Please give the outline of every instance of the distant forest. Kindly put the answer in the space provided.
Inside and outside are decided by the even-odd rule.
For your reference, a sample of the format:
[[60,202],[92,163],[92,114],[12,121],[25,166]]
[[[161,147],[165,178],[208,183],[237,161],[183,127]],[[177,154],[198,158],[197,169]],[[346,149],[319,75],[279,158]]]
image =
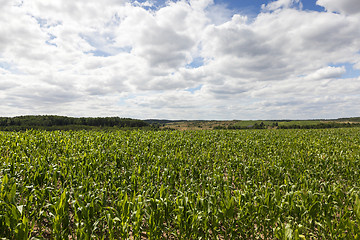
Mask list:
[[129,118],[111,117],[82,117],[78,118],[72,117],[49,115],[36,115],[32,116],[3,117],[0,117],[0,130],[10,131],[15,130],[37,129],[52,130],[66,130],[95,129],[106,128],[104,129],[117,128],[139,128],[148,127],[151,125],[145,121],[134,119]]
[[227,121],[213,121],[199,120],[195,121],[181,120],[161,120],[155,119],[141,120],[128,118],[112,117],[78,117],[80,118],[52,115],[27,115],[29,116],[6,117],[0,117],[0,131],[22,131],[30,129],[55,130],[115,130],[120,129],[124,130],[131,129],[160,130],[175,130],[177,127],[183,130],[195,130],[194,125],[199,129],[228,129],[232,130],[253,129],[310,129],[333,128],[356,127],[360,127],[360,118],[345,118],[330,120],[266,120],[262,121],[258,120],[240,121],[241,120]]
[[[359,123],[343,123],[331,122],[315,124],[306,124],[302,125],[298,124],[284,125],[278,125],[278,123],[274,123],[270,125],[266,125],[265,123],[261,122],[261,124],[256,123],[252,126],[247,127],[237,126],[229,126],[225,128],[227,129],[267,129],[271,128],[282,129],[315,129],[336,128],[342,128],[355,127],[359,127],[360,125]],[[225,129],[221,127],[220,127],[215,127],[215,129]]]

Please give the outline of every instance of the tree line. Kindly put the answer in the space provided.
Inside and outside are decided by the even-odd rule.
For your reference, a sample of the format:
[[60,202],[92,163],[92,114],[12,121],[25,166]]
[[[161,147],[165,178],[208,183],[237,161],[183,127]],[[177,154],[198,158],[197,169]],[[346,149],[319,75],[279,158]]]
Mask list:
[[215,126],[214,129],[227,129],[232,130],[253,129],[269,129],[267,128],[276,129],[316,129],[335,128],[339,128],[356,127],[360,127],[360,123],[345,123],[333,122],[314,124],[308,124],[300,125],[296,124],[286,125],[280,125],[276,122],[271,124],[266,124],[263,122],[259,123],[255,123],[254,125],[248,126],[228,125],[230,126]]
[[78,117],[80,118],[62,116],[50,115],[32,115],[28,116],[6,117],[0,117],[0,130],[14,130],[37,129],[47,129],[52,130],[59,129],[59,130],[63,129],[67,130],[74,129],[91,129],[104,127],[127,128],[140,128],[149,126],[149,123],[141,120],[128,118],[112,117]]

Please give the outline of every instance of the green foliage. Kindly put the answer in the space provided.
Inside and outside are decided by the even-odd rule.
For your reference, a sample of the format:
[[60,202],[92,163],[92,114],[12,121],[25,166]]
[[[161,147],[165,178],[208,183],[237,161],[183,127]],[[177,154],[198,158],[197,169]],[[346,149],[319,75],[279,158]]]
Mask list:
[[33,116],[20,116],[11,118],[7,117],[0,117],[0,130],[7,131],[20,131],[30,129],[55,130],[77,130],[82,129],[86,130],[97,129],[100,127],[108,129],[114,128],[136,128],[145,127],[150,125],[144,121],[135,119],[114,117],[108,117],[84,118],[86,117],[78,118],[59,116],[46,115],[44,116]]
[[227,126],[228,127],[222,126],[218,126],[213,129],[227,129],[231,130],[240,129],[265,129],[269,128],[284,129],[314,129],[337,128],[360,127],[360,122],[353,122],[350,124],[349,122],[345,122],[343,118],[338,120],[281,120],[251,121],[237,121],[234,123]]
[[360,239],[360,132],[358,128],[344,129],[298,130],[200,131],[114,131],[110,132],[84,131],[52,131],[0,132],[0,238],[7,239],[227,239]]

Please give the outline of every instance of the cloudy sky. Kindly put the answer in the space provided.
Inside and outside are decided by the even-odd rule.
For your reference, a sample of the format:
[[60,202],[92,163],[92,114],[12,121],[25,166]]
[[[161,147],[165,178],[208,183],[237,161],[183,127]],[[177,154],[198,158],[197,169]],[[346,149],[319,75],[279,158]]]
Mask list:
[[0,0],[0,116],[8,116],[48,114],[75,116],[115,116],[145,119],[152,118],[173,119],[304,119],[360,116],[360,0],[162,0],[158,1],[152,0]]

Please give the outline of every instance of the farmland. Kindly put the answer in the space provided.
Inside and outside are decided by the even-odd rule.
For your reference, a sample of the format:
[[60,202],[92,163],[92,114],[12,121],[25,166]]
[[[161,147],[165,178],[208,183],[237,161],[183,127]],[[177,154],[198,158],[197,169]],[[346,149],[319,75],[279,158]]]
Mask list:
[[360,128],[343,129],[291,130],[278,129],[235,131],[228,130],[178,131],[52,131],[31,130],[24,132],[0,132],[0,238],[11,239],[27,239],[33,237],[39,239],[234,239],[360,239]]
[[[338,119],[310,120],[236,120],[218,121],[214,120],[210,121],[204,120],[193,120],[195,121],[188,120],[168,121],[163,123],[161,127],[163,129],[186,130],[199,130],[222,129],[228,129],[232,130],[237,129],[265,129],[269,128],[274,129],[274,128],[287,129],[312,129],[335,128],[356,127],[360,127],[360,118],[342,118]],[[158,120],[159,124],[163,121]]]

